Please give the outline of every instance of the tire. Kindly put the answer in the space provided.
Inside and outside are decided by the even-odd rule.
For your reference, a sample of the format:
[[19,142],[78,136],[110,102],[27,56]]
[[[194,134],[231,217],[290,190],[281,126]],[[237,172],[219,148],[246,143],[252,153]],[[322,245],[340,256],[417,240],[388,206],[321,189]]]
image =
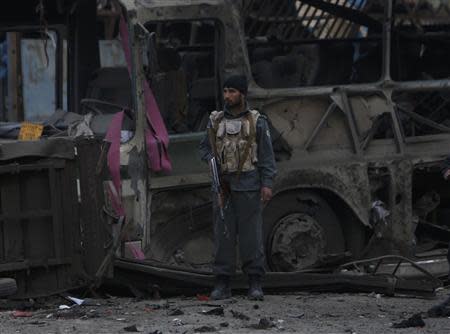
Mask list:
[[323,255],[341,253],[345,251],[345,238],[337,215],[323,198],[311,191],[292,191],[283,193],[274,197],[264,210],[263,236],[264,236],[268,268],[272,271],[297,271],[314,265]]
[[17,291],[17,285],[15,280],[11,278],[0,278],[0,297],[6,297],[15,294]]

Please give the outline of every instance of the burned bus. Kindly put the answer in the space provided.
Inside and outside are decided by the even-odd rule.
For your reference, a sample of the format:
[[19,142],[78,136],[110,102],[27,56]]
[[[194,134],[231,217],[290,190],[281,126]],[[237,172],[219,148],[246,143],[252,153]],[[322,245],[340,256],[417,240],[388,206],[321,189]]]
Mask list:
[[279,172],[274,187],[275,194],[264,210],[264,233],[268,269],[272,271],[296,271],[317,266],[329,255],[345,254],[356,259],[388,254],[414,255],[445,246],[448,239],[449,188],[440,173],[441,163],[450,150],[449,85],[450,66],[446,60],[450,54],[450,15],[447,1],[318,0],[242,1],[210,0],[206,1],[122,1],[129,25],[138,25],[148,36],[142,39],[143,48],[152,46],[151,58],[144,52],[137,70],[150,82],[170,137],[169,154],[173,165],[170,173],[152,173],[148,178],[148,209],[146,218],[135,222],[140,225],[134,238],[141,241],[146,257],[163,263],[204,270],[210,266],[213,245],[208,170],[199,160],[197,149],[199,140],[203,136],[209,112],[222,108],[221,85],[226,75],[243,72],[250,80],[248,99],[251,106],[261,111],[269,119]]
[[[188,287],[212,285],[210,270],[213,250],[212,213],[209,170],[199,159],[198,144],[204,134],[210,111],[222,109],[222,83],[229,74],[244,73],[249,80],[248,103],[268,117],[278,169],[273,198],[264,209],[264,239],[268,271],[275,273],[270,286],[279,287],[285,274],[334,268],[338,263],[387,255],[399,255],[414,259],[445,253],[449,239],[450,190],[441,173],[441,163],[450,150],[449,84],[450,68],[450,5],[445,0],[240,0],[134,0],[106,1],[114,10],[105,29],[122,52],[120,65],[101,67],[96,33],[98,9],[91,0],[37,1],[19,1],[1,18],[1,37],[8,40],[10,58],[18,60],[17,50],[41,55],[41,63],[55,70],[50,84],[55,93],[47,99],[50,118],[42,124],[42,136],[31,141],[16,140],[28,110],[19,103],[23,100],[33,107],[46,96],[20,94],[22,82],[42,84],[35,76],[27,76],[23,69],[35,66],[32,62],[8,63],[8,88],[12,93],[2,95],[4,120],[17,123],[1,123],[0,186],[0,277],[15,277],[21,296],[43,295],[95,283],[106,275],[154,291],[158,284],[173,287],[183,281]],[[306,286],[316,285],[320,277],[305,278]],[[133,274],[152,274],[152,279]]]

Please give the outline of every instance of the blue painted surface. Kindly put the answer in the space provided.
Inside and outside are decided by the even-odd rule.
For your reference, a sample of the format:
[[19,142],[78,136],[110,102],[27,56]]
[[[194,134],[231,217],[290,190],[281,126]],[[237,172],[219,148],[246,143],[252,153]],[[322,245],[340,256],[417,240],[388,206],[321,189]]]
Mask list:
[[[47,42],[48,66],[45,54],[43,41],[39,39],[22,39],[21,44],[22,78],[23,100],[25,120],[38,122],[47,119],[56,109],[55,80],[55,45],[50,38]],[[99,41],[100,54],[102,67],[107,67],[126,66],[123,50],[120,42],[116,40],[110,41]],[[67,62],[65,57],[64,65],[63,88],[63,109],[67,111]],[[67,51],[66,42],[64,42],[64,54],[67,55]]]
[[[21,44],[22,87],[24,114],[26,120],[33,121],[43,121],[56,111],[55,77],[56,79],[55,66],[55,58],[56,46],[49,38],[46,47],[48,58],[48,63],[45,55],[44,42],[39,39],[22,39]],[[63,84],[63,109],[67,110],[67,85]],[[65,65],[64,76],[64,84],[67,80],[67,70]]]

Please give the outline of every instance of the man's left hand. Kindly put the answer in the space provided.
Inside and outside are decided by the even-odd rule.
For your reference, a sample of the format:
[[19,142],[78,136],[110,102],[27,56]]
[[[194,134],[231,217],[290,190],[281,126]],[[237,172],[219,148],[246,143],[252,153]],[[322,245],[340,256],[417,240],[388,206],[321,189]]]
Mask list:
[[262,187],[261,190],[261,200],[263,203],[267,203],[272,197],[272,189],[268,187]]

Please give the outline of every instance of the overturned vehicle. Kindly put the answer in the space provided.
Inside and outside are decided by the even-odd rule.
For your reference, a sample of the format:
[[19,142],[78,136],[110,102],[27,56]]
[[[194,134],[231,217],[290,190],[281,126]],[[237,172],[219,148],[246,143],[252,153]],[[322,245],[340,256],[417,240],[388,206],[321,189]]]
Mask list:
[[[387,257],[387,263],[363,266],[370,273],[403,270],[406,276],[413,264],[397,262],[405,257],[439,266],[436,273],[443,274],[448,270],[444,254],[450,238],[448,221],[450,189],[441,176],[441,163],[450,150],[449,85],[450,66],[446,63],[450,53],[450,9],[446,1],[385,1],[255,0],[233,1],[224,0],[172,1],[121,0],[118,34],[125,56],[125,67],[95,71],[96,79],[89,84],[81,107],[68,110],[80,114],[98,113],[109,127],[107,140],[90,159],[95,182],[80,182],[79,199],[89,210],[81,209],[81,213],[90,217],[90,224],[82,223],[80,247],[85,251],[82,264],[87,274],[99,278],[108,276],[142,289],[198,288],[211,285],[209,270],[213,252],[211,203],[209,170],[199,160],[197,148],[206,126],[209,112],[222,107],[221,90],[223,78],[232,73],[245,73],[250,81],[248,102],[267,116],[270,124],[279,173],[274,186],[274,196],[264,209],[264,231],[269,287],[296,287],[302,279],[303,287],[316,288],[321,277],[324,286],[349,285],[349,279],[335,276],[318,276],[317,272],[348,271],[348,263],[361,264],[358,260]],[[392,292],[394,282],[374,281],[353,284],[371,289],[378,285]],[[98,178],[105,173],[110,175],[101,183]]]

